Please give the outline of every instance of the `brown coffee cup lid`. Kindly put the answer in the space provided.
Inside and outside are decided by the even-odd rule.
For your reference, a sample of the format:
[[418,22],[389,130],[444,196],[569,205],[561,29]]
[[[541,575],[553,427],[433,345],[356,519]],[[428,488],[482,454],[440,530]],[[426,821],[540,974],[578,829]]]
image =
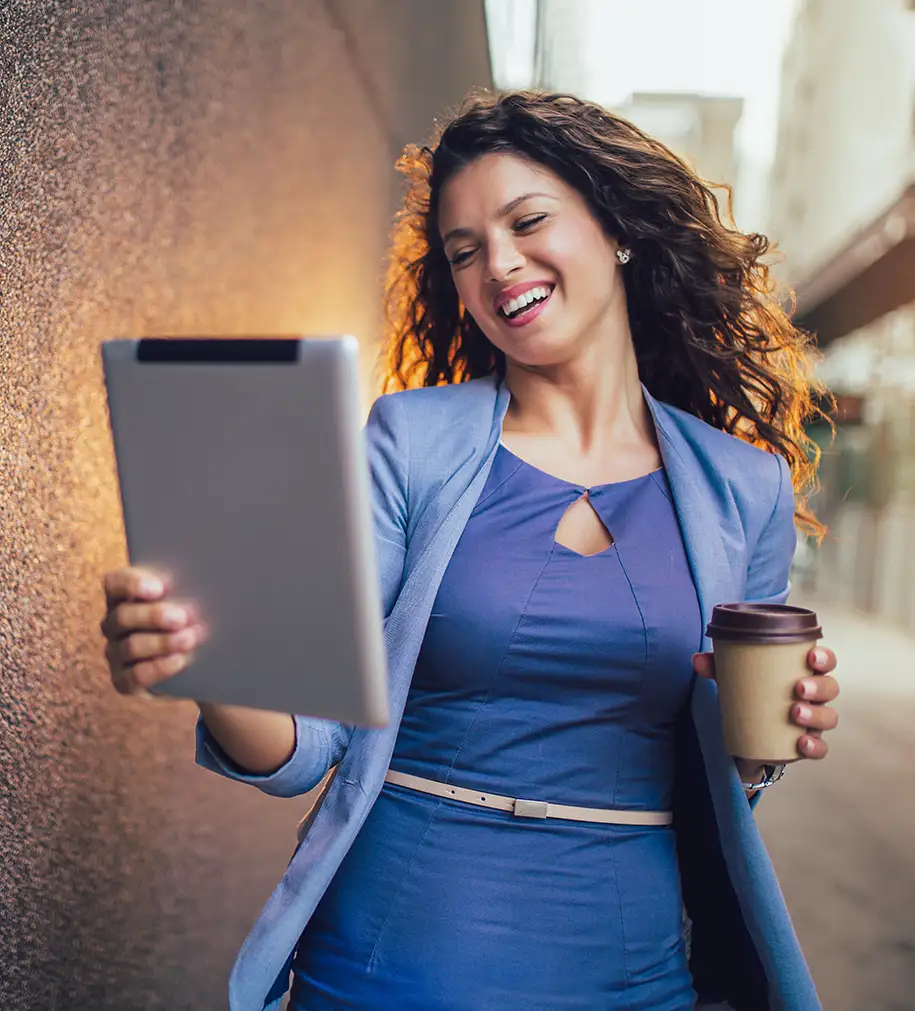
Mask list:
[[754,643],[790,643],[822,638],[823,633],[815,612],[805,608],[790,605],[743,603],[717,604],[713,609],[712,618],[706,629],[706,635],[713,640],[727,640]]

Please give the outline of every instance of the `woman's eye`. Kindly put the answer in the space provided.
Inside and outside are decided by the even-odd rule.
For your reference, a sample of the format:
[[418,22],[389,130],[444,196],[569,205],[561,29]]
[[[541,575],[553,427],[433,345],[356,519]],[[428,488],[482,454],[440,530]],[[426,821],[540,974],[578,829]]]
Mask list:
[[449,261],[452,266],[459,266],[467,261],[473,254],[473,250],[462,250],[452,255]]
[[548,216],[544,213],[541,213],[524,218],[518,221],[515,226],[516,231],[524,231],[529,230],[544,220]]

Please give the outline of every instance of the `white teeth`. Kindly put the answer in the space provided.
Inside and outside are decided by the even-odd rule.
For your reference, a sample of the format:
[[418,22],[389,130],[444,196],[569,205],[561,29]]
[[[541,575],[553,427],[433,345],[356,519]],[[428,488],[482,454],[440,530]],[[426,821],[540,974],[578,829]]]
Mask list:
[[511,316],[527,305],[535,301],[546,299],[550,293],[550,289],[544,286],[540,286],[532,289],[513,299],[512,299],[500,306],[500,312],[506,316]]

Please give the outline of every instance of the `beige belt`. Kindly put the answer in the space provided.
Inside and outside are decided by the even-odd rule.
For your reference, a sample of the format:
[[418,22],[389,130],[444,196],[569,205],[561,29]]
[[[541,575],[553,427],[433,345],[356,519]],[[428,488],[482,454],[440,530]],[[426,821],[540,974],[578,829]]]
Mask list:
[[644,826],[663,826],[672,824],[672,812],[588,808],[511,798],[490,793],[482,793],[389,769],[385,778],[387,782],[446,799],[450,799],[510,813],[518,817],[533,818],[549,818],[609,824]]

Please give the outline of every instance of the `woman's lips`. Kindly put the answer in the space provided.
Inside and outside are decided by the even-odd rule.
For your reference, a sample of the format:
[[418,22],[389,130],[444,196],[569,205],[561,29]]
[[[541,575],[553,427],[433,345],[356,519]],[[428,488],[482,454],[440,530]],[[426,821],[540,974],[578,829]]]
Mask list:
[[526,307],[523,311],[516,316],[509,318],[500,313],[497,314],[501,322],[510,327],[515,328],[523,327],[538,318],[550,301],[553,293],[555,289],[551,289],[547,297]]

